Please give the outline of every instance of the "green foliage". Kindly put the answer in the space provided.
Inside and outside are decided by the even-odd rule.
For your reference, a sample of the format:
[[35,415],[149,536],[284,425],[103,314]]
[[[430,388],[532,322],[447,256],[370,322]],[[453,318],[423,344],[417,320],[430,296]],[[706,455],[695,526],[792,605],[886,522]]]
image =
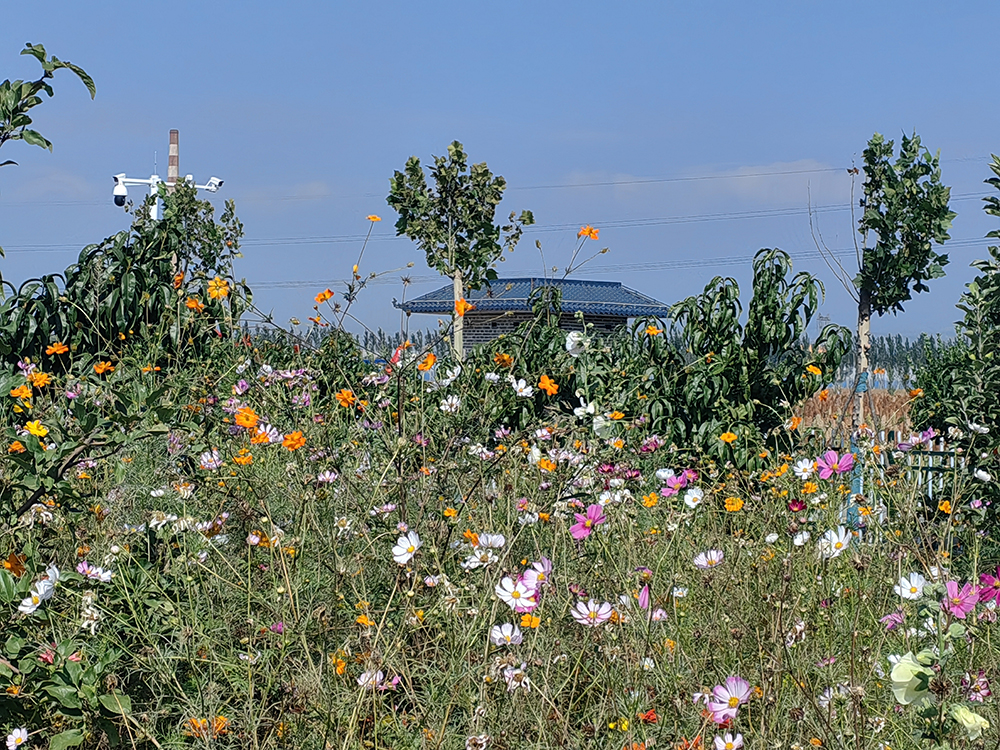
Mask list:
[[[62,61],[55,57],[48,57],[43,46],[27,43],[21,54],[36,57],[44,71],[37,81],[5,80],[0,84],[0,148],[8,141],[20,140],[28,144],[52,150],[52,143],[37,131],[28,127],[33,123],[28,111],[42,103],[41,92],[52,98],[53,90],[49,80],[53,78],[55,70],[66,69],[75,74],[86,86],[93,99],[96,95],[96,87],[90,76],[81,68],[67,61]],[[11,159],[0,162],[0,167],[16,165]],[[0,299],[3,295],[2,284],[2,274],[0,274]],[[0,258],[5,255],[0,246]]]
[[[27,281],[0,302],[0,358],[11,364],[26,357],[39,361],[45,359],[45,350],[56,341],[97,358],[113,357],[132,336],[148,338],[152,350],[164,350],[164,356],[176,358],[204,346],[207,337],[232,335],[251,300],[250,289],[232,277],[232,259],[239,255],[239,241],[243,231],[230,200],[217,224],[211,203],[197,199],[195,188],[182,184],[164,198],[163,218],[157,222],[150,219],[145,205],[137,211],[131,228],[83,249],[77,262],[60,274],[49,274]],[[223,282],[227,294],[213,298],[211,282],[217,278]]]
[[[918,135],[902,136],[899,155],[893,164],[894,144],[876,133],[869,142],[864,154],[863,214],[859,221],[859,230],[865,242],[861,266],[854,282],[860,293],[870,299],[871,311],[880,316],[888,312],[902,312],[902,303],[911,299],[911,292],[929,291],[925,281],[943,276],[948,257],[935,251],[931,243],[941,244],[949,238],[948,230],[956,214],[949,209],[950,188],[942,185],[938,155],[925,149],[922,154]],[[869,234],[875,234],[874,246],[867,246]]]
[[[52,150],[52,143],[35,130],[28,128],[32,123],[29,111],[43,102],[40,94],[45,93],[49,98],[54,94],[49,80],[53,78],[55,70],[68,69],[85,84],[93,99],[96,94],[96,87],[90,76],[81,68],[67,61],[62,61],[55,57],[48,57],[43,46],[28,43],[21,54],[35,57],[39,62],[43,70],[42,76],[36,81],[6,80],[0,83],[0,148],[8,141],[21,140],[30,145],[34,145]],[[7,161],[0,164],[1,167],[15,163]]]
[[535,223],[531,211],[523,211],[518,218],[513,211],[506,226],[494,225],[494,216],[506,187],[505,178],[491,174],[485,162],[469,166],[461,143],[455,140],[448,148],[448,157],[434,157],[434,166],[429,169],[435,187],[429,187],[420,160],[414,156],[407,160],[403,172],[396,171],[391,180],[387,202],[400,215],[396,225],[397,234],[409,236],[425,252],[428,265],[450,278],[459,273],[467,289],[479,289],[485,281],[497,279],[497,274],[493,267],[505,250],[512,251],[521,237],[523,227]]

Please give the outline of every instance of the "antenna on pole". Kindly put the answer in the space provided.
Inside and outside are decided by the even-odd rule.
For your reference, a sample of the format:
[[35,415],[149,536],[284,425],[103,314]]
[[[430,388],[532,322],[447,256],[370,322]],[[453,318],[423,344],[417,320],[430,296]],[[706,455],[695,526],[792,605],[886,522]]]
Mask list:
[[167,186],[168,192],[172,190],[179,180],[179,131],[176,129],[170,129],[169,134],[168,167],[167,174]]

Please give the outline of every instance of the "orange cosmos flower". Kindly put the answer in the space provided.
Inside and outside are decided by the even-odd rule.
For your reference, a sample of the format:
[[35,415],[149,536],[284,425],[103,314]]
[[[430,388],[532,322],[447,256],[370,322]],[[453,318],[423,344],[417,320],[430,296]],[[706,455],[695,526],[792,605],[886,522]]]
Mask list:
[[624,418],[625,414],[619,411],[615,410],[607,415],[609,419],[616,420],[620,420]]
[[290,451],[293,451],[298,449],[305,445],[306,440],[301,431],[296,431],[285,436],[283,440],[282,445]]
[[208,293],[211,299],[221,299],[227,297],[229,293],[229,285],[227,281],[217,276],[208,283]]
[[65,353],[70,350],[66,345],[61,342],[55,342],[48,347],[45,351],[46,355],[60,355]]
[[538,385],[539,388],[551,396],[556,395],[560,387],[547,375],[542,375]]
[[252,429],[256,427],[259,419],[253,409],[249,407],[242,407],[235,413],[235,421],[238,426],[248,429]]
[[787,428],[792,431],[796,430],[801,425],[802,421],[802,417],[794,416],[788,421]]
[[14,441],[8,448],[8,454],[17,454],[25,452],[26,450],[25,446],[19,441]]
[[13,552],[11,552],[6,560],[3,561],[3,567],[11,573],[14,577],[19,578],[25,573],[25,567],[26,555],[23,554],[19,555]]
[[455,311],[458,317],[463,317],[467,312],[475,309],[475,305],[467,302],[463,297],[455,302]]
[[41,438],[46,436],[49,431],[39,420],[34,420],[26,423],[25,427],[31,435]]
[[494,363],[499,366],[508,368],[512,367],[513,363],[513,359],[509,354],[503,353],[496,353],[493,358]]
[[545,458],[541,458],[538,462],[539,468],[544,471],[549,472],[555,471],[556,467],[555,463],[549,459]]
[[353,406],[357,399],[351,390],[345,388],[335,394],[335,398],[340,405],[341,406],[347,408]]
[[941,511],[946,514],[950,514],[952,510],[951,504],[949,500],[945,499],[939,503],[938,508]]
[[266,444],[270,442],[268,434],[263,430],[258,428],[257,432],[251,439],[251,444]]
[[738,512],[743,508],[744,502],[741,498],[735,497],[728,497],[725,501],[725,509],[729,512]]
[[190,309],[198,313],[203,312],[205,307],[203,303],[198,300],[199,299],[193,297],[189,297],[186,302],[186,306]]
[[594,228],[590,225],[586,225],[580,228],[578,233],[578,237],[586,237],[592,240],[597,240],[599,236],[599,229]]
[[367,219],[372,222],[380,222],[382,219],[378,216],[373,214],[367,216]]
[[31,389],[27,384],[23,384],[10,391],[10,395],[12,398],[25,399],[30,399],[32,395]]
[[820,401],[826,401],[828,397],[829,393],[827,389],[823,389],[817,394]]
[[315,300],[318,304],[322,304],[334,296],[334,292],[333,292],[328,288],[316,295]]
[[473,546],[479,546],[479,538],[477,533],[471,531],[471,529],[467,529],[463,534],[463,538],[470,542]]
[[911,399],[915,399],[924,395],[924,390],[920,388],[916,388],[909,391],[909,396]]
[[428,353],[422,362],[417,365],[417,370],[424,372],[429,371],[433,367],[437,360],[436,356],[432,353]]
[[540,617],[529,613],[524,613],[520,622],[521,627],[525,627],[535,629],[539,627],[540,623]]
[[457,509],[449,507],[444,510],[444,516],[448,518],[453,518],[457,517],[458,513]]
[[654,491],[642,497],[642,503],[644,507],[650,508],[655,507],[658,503],[658,495]]
[[27,376],[29,380],[34,387],[41,388],[47,385],[51,382],[51,377],[49,374],[42,372],[34,372]]
[[175,290],[180,288],[183,282],[184,276],[183,272],[179,272],[174,275],[172,283]]
[[646,334],[650,336],[656,336],[662,333],[664,330],[653,325],[648,325],[645,330]]
[[234,462],[242,466],[247,466],[252,464],[253,459],[252,455],[244,448],[233,458]]
[[818,367],[814,365],[809,365],[806,367],[806,371],[811,374],[817,376],[822,375],[822,370]]
[[106,361],[102,361],[92,367],[97,375],[101,375],[106,373],[110,373],[114,372],[115,368],[110,362]]
[[718,438],[723,442],[730,444],[734,443],[738,439],[738,435],[730,431],[726,431]]

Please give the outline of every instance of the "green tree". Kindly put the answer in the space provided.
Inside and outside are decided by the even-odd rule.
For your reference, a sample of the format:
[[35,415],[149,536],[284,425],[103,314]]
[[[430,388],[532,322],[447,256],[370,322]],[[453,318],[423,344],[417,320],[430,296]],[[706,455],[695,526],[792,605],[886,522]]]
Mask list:
[[[91,77],[81,68],[67,61],[62,61],[55,57],[48,57],[43,46],[27,43],[21,54],[34,56],[41,64],[43,72],[40,78],[34,81],[6,80],[0,83],[0,148],[8,141],[20,140],[30,145],[34,145],[52,150],[52,143],[37,131],[28,127],[33,123],[28,111],[42,103],[41,93],[52,98],[53,90],[49,80],[54,77],[54,72],[59,69],[67,69],[76,74],[87,88],[93,99],[96,94],[96,87]],[[0,167],[17,164],[11,160],[0,161]],[[3,296],[2,284],[0,285],[0,300]],[[4,255],[0,246],[0,258]]]
[[492,174],[485,163],[469,165],[462,144],[455,140],[448,148],[448,157],[437,156],[429,170],[435,186],[429,187],[419,158],[410,156],[402,172],[396,171],[391,179],[387,203],[400,215],[396,225],[397,235],[406,235],[425,251],[428,265],[453,280],[456,313],[454,319],[454,348],[457,359],[463,359],[463,311],[457,309],[459,301],[464,299],[465,289],[475,290],[496,277],[495,264],[502,259],[504,250],[512,251],[521,237],[523,227],[535,223],[531,211],[522,211],[518,218],[512,211],[508,224],[501,226],[494,224],[496,208],[502,199],[506,184],[502,176]]
[[[870,327],[871,317],[900,312],[913,293],[929,291],[926,281],[943,276],[948,257],[937,252],[933,246],[949,239],[948,231],[956,214],[949,209],[950,188],[942,184],[938,155],[922,150],[919,136],[902,137],[898,156],[893,163],[894,143],[876,132],[863,153],[865,177],[858,230],[863,239],[859,254],[859,271],[853,281],[858,303],[858,332],[856,374],[858,378],[869,371]],[[862,393],[855,401],[854,427],[864,421]]]

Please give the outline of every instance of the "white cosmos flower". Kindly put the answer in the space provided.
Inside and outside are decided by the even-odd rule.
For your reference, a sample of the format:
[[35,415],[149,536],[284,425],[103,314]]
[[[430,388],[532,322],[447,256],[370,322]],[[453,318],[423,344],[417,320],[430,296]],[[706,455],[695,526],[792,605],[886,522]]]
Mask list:
[[592,402],[588,405],[581,396],[579,407],[574,408],[574,415],[577,417],[593,416],[596,412],[596,405]]
[[567,334],[565,345],[565,349],[570,356],[575,358],[580,356],[586,348],[587,342],[586,336],[581,331],[572,331]]
[[765,537],[765,542],[768,544],[774,544],[778,540],[779,536],[777,533],[772,532]]
[[534,392],[534,388],[528,384],[523,378],[515,381],[512,377],[512,386],[519,397],[531,397]]
[[519,608],[533,608],[535,603],[534,592],[528,588],[524,582],[520,581],[516,581],[512,578],[506,575],[495,588],[495,592],[501,600],[513,609]]
[[414,531],[410,531],[404,536],[399,537],[396,544],[392,549],[392,553],[394,561],[401,565],[408,563],[422,544],[418,534]]
[[989,434],[989,428],[974,422],[968,423],[968,427],[970,431],[979,434]]
[[483,533],[478,535],[478,547],[483,548],[488,548],[501,549],[505,544],[506,540],[504,535],[493,533]]
[[493,383],[497,383],[500,379],[500,374],[493,372],[487,372],[484,376],[487,381]]
[[793,543],[795,546],[802,547],[810,540],[811,536],[810,532],[805,530],[797,533],[793,538]]
[[696,555],[693,562],[695,566],[701,569],[710,569],[715,567],[722,563],[724,559],[724,553],[720,550],[709,550]]
[[455,395],[451,395],[441,401],[440,408],[444,412],[453,414],[458,412],[461,406],[461,399]]
[[526,692],[530,692],[530,680],[525,671],[526,664],[522,663],[519,668],[509,667],[503,673],[509,692],[515,692],[518,688],[522,688]]
[[665,483],[669,478],[674,476],[675,474],[674,470],[669,468],[663,468],[656,470],[655,475],[656,479],[661,483]]
[[360,687],[367,689],[374,689],[384,681],[384,673],[381,671],[375,671],[374,670],[364,672],[358,677],[357,682]]
[[815,470],[815,461],[811,459],[802,459],[794,465],[793,469],[795,476],[801,480],[807,480],[811,477]]
[[28,740],[28,732],[26,728],[22,727],[13,730],[6,738],[6,742],[8,750],[16,750],[19,748],[26,747]]
[[919,599],[926,581],[922,574],[914,572],[907,576],[900,577],[898,584],[894,586],[895,592],[904,599],[913,600]]
[[820,556],[824,559],[831,559],[836,557],[846,550],[850,543],[851,535],[844,526],[838,526],[837,529],[830,530],[825,533],[818,544],[818,549]]
[[476,548],[468,558],[459,565],[466,570],[472,570],[477,568],[495,563],[498,559],[497,555],[490,549],[486,548]]
[[687,506],[693,509],[699,506],[704,498],[704,491],[699,488],[689,488],[684,495],[684,501]]
[[493,644],[498,646],[513,645],[519,645],[523,639],[521,631],[516,624],[505,623],[501,625],[494,625],[491,630],[490,635],[490,639]]
[[986,471],[982,469],[976,469],[974,473],[974,477],[980,481],[986,483],[990,482],[992,478],[991,474]]

